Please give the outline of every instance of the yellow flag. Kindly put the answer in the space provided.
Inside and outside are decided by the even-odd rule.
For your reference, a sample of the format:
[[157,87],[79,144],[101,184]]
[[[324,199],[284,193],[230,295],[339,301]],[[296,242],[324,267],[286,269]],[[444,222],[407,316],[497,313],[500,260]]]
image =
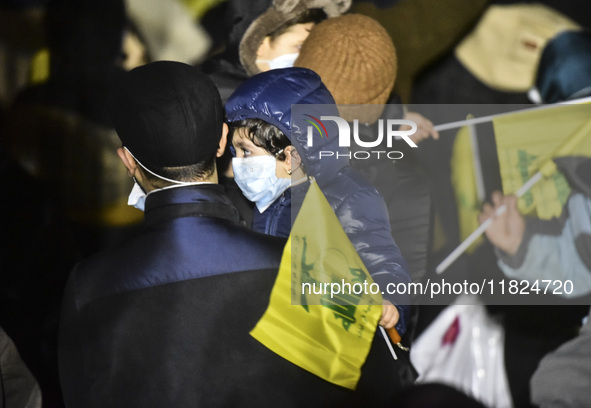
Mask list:
[[220,3],[224,2],[226,0],[180,0],[187,8],[193,17],[200,20],[209,10]]
[[[586,104],[578,105],[562,105],[546,109],[520,112],[493,118],[503,190],[505,194],[515,193],[521,186],[543,167],[550,158],[565,155],[591,156],[591,134],[586,131],[591,120],[591,105]],[[570,192],[569,184],[562,174],[557,171],[536,184],[520,198],[518,206],[522,213],[546,219],[559,216]],[[571,143],[575,138],[577,143]]]
[[355,389],[361,374],[361,368],[367,357],[381,313],[382,305],[381,293],[369,274],[340,224],[338,219],[316,183],[312,182],[294,224],[282,258],[279,273],[270,297],[270,303],[265,313],[250,334],[278,355],[330,382],[351,389]]
[[[478,215],[481,211],[481,201],[478,196],[476,184],[475,168],[473,157],[473,150],[468,127],[464,127],[459,130],[453,145],[452,157],[450,162],[451,170],[451,181],[454,191],[457,207],[460,239],[464,240],[479,226]],[[483,240],[482,236],[470,246],[466,252],[471,253]]]
[[43,83],[47,81],[49,77],[50,73],[50,52],[48,48],[41,48],[33,57],[31,63],[29,80],[31,85],[35,85]]

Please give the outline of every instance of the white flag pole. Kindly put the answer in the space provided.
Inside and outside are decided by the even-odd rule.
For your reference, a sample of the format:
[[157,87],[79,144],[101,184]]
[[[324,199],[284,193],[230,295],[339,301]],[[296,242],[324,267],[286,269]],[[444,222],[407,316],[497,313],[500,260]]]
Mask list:
[[[484,232],[492,223],[494,218],[507,210],[507,206],[501,205],[496,211],[494,216],[486,220],[475,230],[434,269],[438,274],[442,273],[472,245]],[[577,144],[591,131],[591,120],[583,125],[569,140],[560,147],[555,155],[560,156],[572,151]],[[522,186],[515,194],[518,198],[525,194],[536,183],[541,180],[543,174],[550,175],[555,168],[555,163],[551,160],[541,166],[540,170]],[[509,112],[478,118],[470,119],[459,122],[453,122],[442,125],[438,130],[450,129],[463,126],[487,122],[497,117],[512,114],[516,112]],[[571,105],[587,103],[591,103],[591,97],[589,97],[537,107],[530,109],[525,109],[517,112],[524,112],[552,108],[561,105]]]
[[[505,205],[501,205],[495,212],[494,216],[489,218],[485,221],[474,231],[453,251],[436,267],[436,273],[440,274],[446,270],[452,263],[468,249],[468,247],[476,241],[492,223],[495,217],[504,213],[507,209]],[[522,196],[542,178],[542,172],[538,171],[535,175],[528,180],[516,193],[517,198]]]
[[[494,216],[484,222],[449,255],[436,267],[436,271],[439,275],[444,271],[493,223]],[[591,119],[582,125],[566,142],[562,143],[561,147],[551,156],[561,157],[573,151],[583,139],[591,133]],[[556,170],[556,166],[550,156],[540,165],[540,170],[523,185],[515,194],[519,198],[529,190],[541,179],[543,174],[548,176]],[[503,205],[496,210],[495,217],[506,211],[506,207]]]
[[507,115],[518,113],[522,113],[553,108],[563,105],[569,105],[578,104],[591,103],[591,97],[587,97],[585,98],[577,99],[570,101],[558,102],[560,103],[542,105],[515,111],[507,112],[476,118],[442,124],[433,126],[435,130],[440,131],[459,128],[464,126],[481,124],[491,122],[493,119]]
[[382,326],[378,326],[380,329],[384,339],[387,344],[390,351],[395,361],[396,360],[398,359],[396,354],[390,341],[389,337],[386,332],[384,328]]

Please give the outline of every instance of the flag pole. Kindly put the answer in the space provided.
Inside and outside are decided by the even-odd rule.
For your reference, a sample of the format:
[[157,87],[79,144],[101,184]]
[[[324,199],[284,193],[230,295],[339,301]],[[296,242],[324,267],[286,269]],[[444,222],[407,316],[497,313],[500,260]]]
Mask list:
[[[551,157],[558,157],[566,155],[573,151],[576,146],[591,132],[591,119],[585,123],[564,143],[549,157],[545,158],[541,163],[540,170],[525,183],[515,194],[519,198],[535,185],[543,176],[549,177],[557,168]],[[495,212],[494,216],[489,218],[485,221],[474,231],[436,267],[436,273],[440,274],[446,270],[475,240],[479,238],[482,234],[492,223],[494,218],[506,211],[506,206],[502,204]]]
[[553,104],[548,104],[520,110],[496,114],[475,118],[468,119],[460,121],[451,122],[434,126],[434,130],[441,131],[459,128],[470,125],[474,125],[491,122],[493,119],[512,114],[529,112],[553,108],[562,105],[582,104],[587,103],[591,103],[591,97],[582,98],[570,101],[565,101]]
[[[494,218],[502,214],[507,210],[506,205],[502,205],[496,209],[494,216],[487,219],[474,231],[436,267],[436,273],[440,274],[443,272],[477,240],[492,223]],[[542,172],[538,171],[535,175],[528,180],[516,193],[517,198],[521,197],[525,193],[542,178]]]
[[382,326],[379,326],[380,329],[383,337],[392,355],[394,360],[396,360],[398,359],[396,354],[391,343],[387,334],[385,330]]

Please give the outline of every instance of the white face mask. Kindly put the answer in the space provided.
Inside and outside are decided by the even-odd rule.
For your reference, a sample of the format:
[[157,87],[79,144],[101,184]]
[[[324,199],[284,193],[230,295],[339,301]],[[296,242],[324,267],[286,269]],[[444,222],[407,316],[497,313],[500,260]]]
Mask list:
[[284,54],[271,60],[256,60],[257,63],[268,63],[270,70],[276,69],[293,67],[295,62],[299,55],[299,53],[292,53],[288,54]]
[[243,158],[232,158],[232,164],[235,181],[247,199],[255,203],[261,213],[265,211],[291,184],[291,178],[278,178],[276,175],[276,160],[274,156],[268,155]]
[[145,207],[146,193],[134,178],[134,185],[129,195],[128,200],[128,205],[132,206],[144,212]]
[[[128,205],[132,206],[144,212],[147,194],[144,189],[140,186],[134,176],[133,178],[134,182],[134,186],[128,197]],[[151,171],[145,167],[142,163],[138,161],[132,153],[125,147],[124,147],[132,156],[139,165],[146,171],[156,177],[163,180],[174,184],[173,186],[165,187],[161,189],[152,190],[152,192],[177,186],[199,185],[204,184],[214,184],[211,182],[182,182],[177,180],[173,180],[159,175]]]

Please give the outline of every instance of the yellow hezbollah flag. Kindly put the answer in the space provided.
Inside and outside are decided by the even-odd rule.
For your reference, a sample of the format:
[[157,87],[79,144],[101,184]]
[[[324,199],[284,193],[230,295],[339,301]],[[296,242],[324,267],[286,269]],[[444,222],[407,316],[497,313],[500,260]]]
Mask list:
[[209,10],[226,0],[180,0],[187,8],[193,17],[200,20]]
[[[460,239],[464,240],[479,226],[478,215],[481,211],[481,201],[478,196],[473,155],[474,155],[468,127],[463,127],[458,132],[455,139],[452,152],[452,158],[450,162],[451,170],[451,181],[454,191],[457,207]],[[484,239],[480,238],[468,248],[467,252],[473,251]]]
[[284,251],[277,279],[271,294],[270,303],[265,313],[250,334],[267,347],[289,361],[332,383],[351,389],[355,389],[361,374],[361,368],[367,357],[382,310],[382,297],[354,248],[329,204],[315,182],[312,182],[294,224]]
[[[520,112],[493,118],[503,190],[505,194],[514,193],[552,158],[567,155],[591,156],[591,134],[588,130],[591,119],[591,105],[587,104],[561,105],[552,108]],[[518,207],[523,213],[544,219],[548,219],[559,216],[570,193],[570,188],[566,179],[560,172],[556,171],[540,181],[519,199]]]

